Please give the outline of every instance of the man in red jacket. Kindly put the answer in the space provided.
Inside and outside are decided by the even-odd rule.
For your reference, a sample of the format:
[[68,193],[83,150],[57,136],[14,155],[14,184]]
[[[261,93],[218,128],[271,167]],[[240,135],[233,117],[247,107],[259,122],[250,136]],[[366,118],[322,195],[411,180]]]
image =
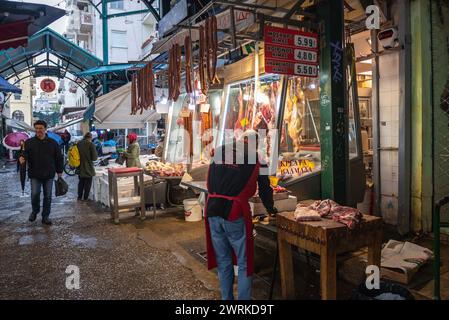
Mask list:
[[[259,185],[259,194],[267,211],[271,214],[278,212],[273,205],[273,191],[270,186],[268,176],[259,174],[260,163],[259,163],[256,144],[247,141],[257,141],[257,133],[253,131],[247,131],[240,142],[235,141],[231,144],[219,147],[215,152],[214,158],[210,166],[207,180],[208,196],[207,202],[205,207],[208,268],[218,267],[218,274],[220,282],[222,298],[226,300],[234,300],[233,285],[234,275],[233,260],[238,264],[238,300],[250,300],[252,291],[252,277],[254,265],[254,242],[252,230],[252,217],[249,204],[249,200],[255,193]],[[225,162],[232,159],[229,163]]]

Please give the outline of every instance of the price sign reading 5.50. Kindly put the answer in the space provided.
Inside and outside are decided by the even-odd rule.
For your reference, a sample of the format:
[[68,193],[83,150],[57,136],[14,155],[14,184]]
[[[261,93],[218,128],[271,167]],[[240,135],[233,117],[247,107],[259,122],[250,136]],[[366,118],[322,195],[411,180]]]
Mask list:
[[295,74],[299,76],[303,76],[316,77],[318,76],[318,69],[316,65],[299,64],[295,64]]
[[316,63],[318,58],[317,52],[299,49],[295,49],[295,60],[307,62]]
[[305,48],[316,49],[318,48],[317,44],[317,40],[316,38],[302,35],[295,35],[295,45],[301,47]]

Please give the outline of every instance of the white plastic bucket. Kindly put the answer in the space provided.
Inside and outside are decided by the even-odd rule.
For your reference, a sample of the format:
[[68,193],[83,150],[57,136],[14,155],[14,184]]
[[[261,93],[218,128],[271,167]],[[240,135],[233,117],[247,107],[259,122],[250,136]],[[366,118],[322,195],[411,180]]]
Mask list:
[[187,199],[183,200],[185,221],[190,222],[194,222],[201,221],[202,219],[202,210],[200,205],[198,199],[194,198],[192,199]]

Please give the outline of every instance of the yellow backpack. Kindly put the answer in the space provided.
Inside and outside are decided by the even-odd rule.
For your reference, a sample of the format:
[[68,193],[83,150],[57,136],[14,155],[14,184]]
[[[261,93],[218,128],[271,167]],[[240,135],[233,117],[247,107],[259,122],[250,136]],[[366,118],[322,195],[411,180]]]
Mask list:
[[68,155],[68,162],[71,167],[75,167],[76,168],[80,166],[80,156],[78,148],[76,144],[75,144],[69,148]]

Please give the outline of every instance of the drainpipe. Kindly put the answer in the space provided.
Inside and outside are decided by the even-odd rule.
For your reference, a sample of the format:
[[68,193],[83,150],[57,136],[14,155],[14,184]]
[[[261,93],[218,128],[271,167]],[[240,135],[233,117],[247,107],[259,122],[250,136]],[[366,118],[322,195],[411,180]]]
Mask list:
[[[109,60],[108,53],[108,26],[107,7],[108,1],[104,0],[102,2],[102,24],[103,46],[103,65],[107,65]],[[103,94],[109,93],[108,92],[107,76],[105,73],[102,78],[103,86]]]
[[372,50],[374,54],[372,90],[372,97],[373,121],[373,173],[375,200],[375,206],[374,214],[381,217],[381,184],[380,141],[380,105],[379,64],[379,47],[377,38],[378,30],[371,30],[371,40]]

